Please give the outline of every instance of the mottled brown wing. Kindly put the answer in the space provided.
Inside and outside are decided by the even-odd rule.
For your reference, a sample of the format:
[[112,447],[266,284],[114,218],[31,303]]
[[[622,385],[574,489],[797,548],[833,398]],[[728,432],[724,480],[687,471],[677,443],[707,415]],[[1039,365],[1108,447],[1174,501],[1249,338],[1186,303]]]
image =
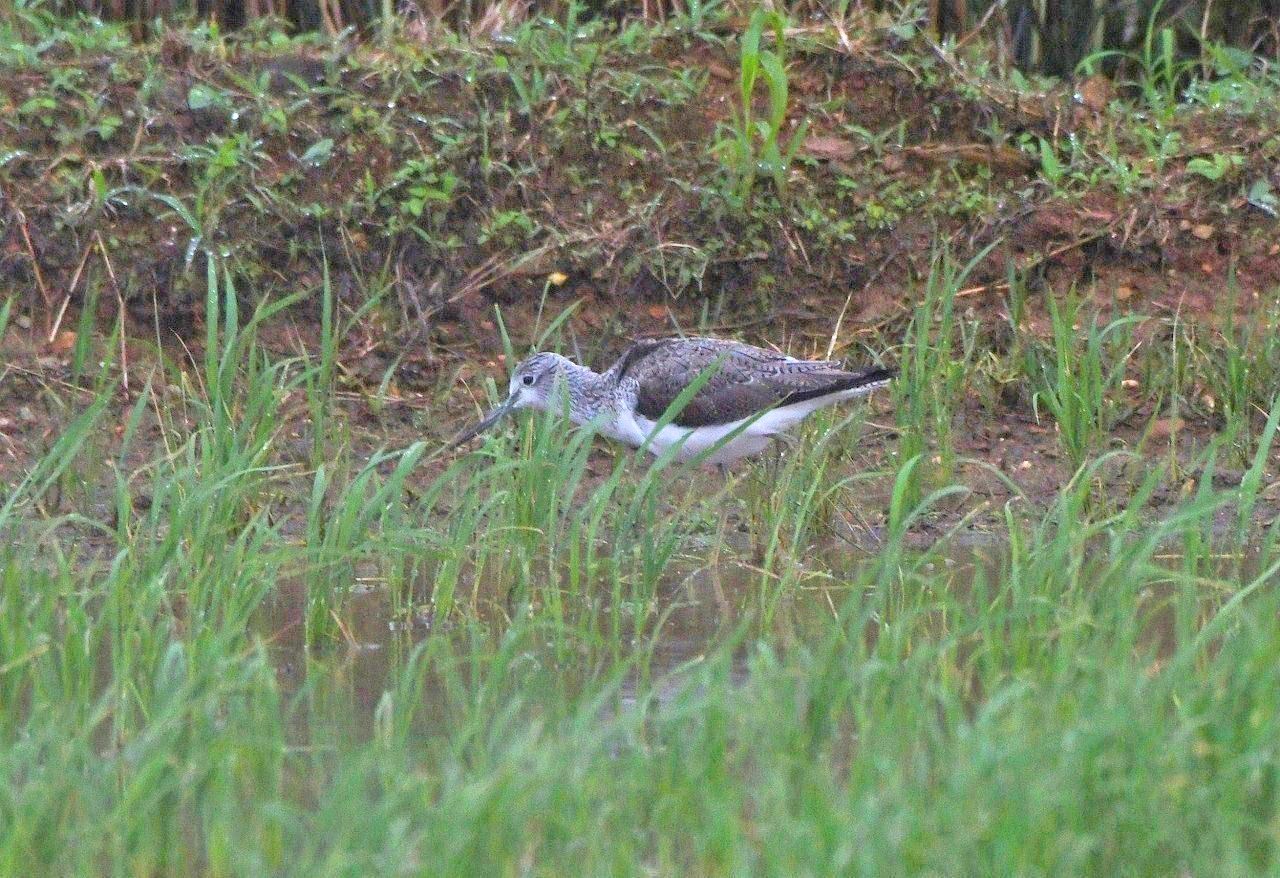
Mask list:
[[715,339],[690,338],[638,343],[618,361],[619,377],[633,378],[638,384],[637,412],[647,419],[658,420],[686,387],[705,370],[719,363],[718,369],[676,417],[676,425],[691,427],[725,424],[748,417],[776,405],[812,398],[859,385],[863,380],[862,373],[847,373],[831,362],[797,360],[763,349]]

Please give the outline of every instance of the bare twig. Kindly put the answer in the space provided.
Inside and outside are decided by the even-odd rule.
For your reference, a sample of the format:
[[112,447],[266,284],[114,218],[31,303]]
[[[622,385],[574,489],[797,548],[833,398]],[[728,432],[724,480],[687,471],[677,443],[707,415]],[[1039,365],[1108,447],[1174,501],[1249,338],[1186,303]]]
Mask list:
[[[1059,256],[1100,239],[1110,233],[1111,229],[1110,225],[1102,231],[1083,237],[1054,249],[1021,267],[1020,271],[1025,271],[1036,266],[1041,265]],[[993,292],[1009,289],[1010,284],[1006,281],[997,283],[979,285],[961,290],[956,293],[956,297],[966,297],[986,292]]]
[[129,373],[127,356],[126,335],[127,316],[122,293],[106,248],[100,232],[94,232],[99,251],[106,267],[117,301],[120,324],[120,350],[122,377],[122,385],[125,390],[129,391]]
[[6,198],[12,206],[13,211],[19,222],[19,226],[32,267],[35,280],[45,307],[44,318],[47,327],[53,311],[53,302],[51,294],[45,282],[38,257],[34,248],[29,232],[27,220],[24,213],[10,199]]
[[86,248],[69,284],[62,303],[47,338],[49,343],[53,342],[60,327],[71,298],[78,283],[92,247],[90,243]]
[[1204,0],[1203,13],[1199,37],[1199,43],[1201,70],[1202,77],[1207,81],[1210,77],[1210,65],[1206,50],[1209,22],[1213,5],[1213,0]]
[[985,29],[990,20],[996,12],[1002,10],[1006,4],[1007,0],[997,0],[997,2],[992,3],[976,25],[956,43],[955,50],[959,50]]

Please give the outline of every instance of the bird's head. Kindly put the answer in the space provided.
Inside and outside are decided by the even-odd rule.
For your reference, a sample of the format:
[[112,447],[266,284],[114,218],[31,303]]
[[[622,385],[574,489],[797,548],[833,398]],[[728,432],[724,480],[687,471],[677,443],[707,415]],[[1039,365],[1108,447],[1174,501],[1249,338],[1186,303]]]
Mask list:
[[560,378],[573,364],[561,355],[549,352],[540,352],[529,356],[517,366],[510,379],[508,401],[513,409],[529,407],[543,412],[550,406]]
[[466,442],[492,427],[508,414],[518,409],[529,407],[543,412],[550,407],[558,386],[562,384],[560,379],[573,364],[561,355],[548,352],[539,352],[528,357],[517,366],[510,379],[507,399],[476,424],[462,432],[451,444],[451,448]]

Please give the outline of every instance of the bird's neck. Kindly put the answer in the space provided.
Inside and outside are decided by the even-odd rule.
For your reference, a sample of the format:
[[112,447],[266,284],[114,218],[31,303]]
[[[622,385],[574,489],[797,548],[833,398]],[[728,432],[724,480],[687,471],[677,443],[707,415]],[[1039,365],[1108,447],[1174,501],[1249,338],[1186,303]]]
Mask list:
[[603,375],[588,368],[567,362],[560,370],[560,376],[563,380],[569,403],[569,417],[575,424],[582,425],[592,421],[603,415],[607,418],[611,417],[613,412],[614,383],[607,374]]

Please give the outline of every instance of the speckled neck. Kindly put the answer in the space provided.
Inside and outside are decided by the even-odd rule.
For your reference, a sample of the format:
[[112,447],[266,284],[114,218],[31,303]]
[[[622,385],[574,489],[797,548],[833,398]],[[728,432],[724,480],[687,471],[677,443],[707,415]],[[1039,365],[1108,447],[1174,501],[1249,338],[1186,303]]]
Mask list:
[[575,423],[581,425],[590,422],[604,414],[609,418],[613,417],[616,385],[609,377],[566,360],[560,367],[559,376],[563,381],[568,394],[569,408],[569,417]]

